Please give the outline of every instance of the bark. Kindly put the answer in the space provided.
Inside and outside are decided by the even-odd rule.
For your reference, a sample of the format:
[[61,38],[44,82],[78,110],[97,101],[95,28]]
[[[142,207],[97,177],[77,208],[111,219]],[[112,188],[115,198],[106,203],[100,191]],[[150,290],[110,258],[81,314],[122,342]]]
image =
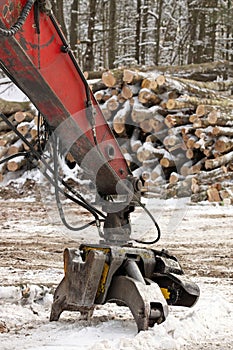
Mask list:
[[213,169],[221,166],[231,162],[233,161],[233,151],[230,152],[215,159],[207,159],[205,162],[205,168],[208,169]]
[[137,0],[137,6],[136,13],[137,11],[136,23],[135,40],[135,58],[137,63],[139,64],[140,62],[140,50],[141,32],[141,0]]
[[65,36],[66,38],[67,36],[67,31],[65,23],[63,10],[64,6],[63,0],[56,1],[52,0],[51,2],[52,4],[52,8],[56,18]]
[[[19,111],[22,111],[29,110],[30,106],[30,102],[21,102],[7,101],[3,99],[0,98],[0,109],[1,113],[2,113],[8,116],[9,115],[13,115],[11,114],[15,113]],[[2,122],[1,119],[0,117],[0,122]]]
[[7,153],[8,149],[7,147],[0,146],[0,159]]
[[230,126],[233,126],[233,115],[231,110],[229,113],[225,113],[222,111],[217,110],[213,109],[208,115],[207,119],[210,125]]
[[110,0],[109,7],[109,28],[108,47],[108,59],[109,67],[110,69],[114,68],[115,64],[116,52],[116,9],[116,0]]
[[217,98],[213,99],[201,98],[194,96],[190,96],[186,95],[185,97],[184,95],[179,98],[184,102],[188,102],[194,106],[198,106],[200,104],[217,106],[226,107],[233,107],[233,100],[229,98]]
[[8,133],[2,135],[1,137],[0,135],[0,147],[2,146],[6,146],[6,145],[11,143],[17,140],[18,136],[12,131],[11,131],[7,132]]
[[215,126],[217,127],[213,127],[212,132],[213,135],[216,136],[231,136],[232,138],[233,134],[233,128],[229,127],[225,126],[227,127],[221,126]]
[[90,13],[90,14],[88,18],[88,30],[87,37],[88,39],[86,43],[86,48],[84,56],[85,57],[84,64],[84,70],[90,71],[94,69],[94,31],[96,15],[96,1],[94,0],[89,0],[90,2],[90,7],[89,5]]
[[113,128],[115,132],[119,135],[125,134],[126,132],[126,120],[129,114],[131,109],[130,106],[129,101],[126,101],[122,108],[117,112],[113,120]]
[[233,174],[231,171],[229,173],[225,166],[221,166],[221,167],[212,170],[206,171],[201,171],[199,174],[195,175],[195,180],[198,185],[209,185],[207,186],[213,185],[213,183],[223,184],[230,183],[232,184]]
[[78,21],[79,5],[79,1],[77,0],[73,0],[71,7],[71,11],[70,18],[71,19],[70,26],[70,31],[69,29],[70,37],[70,44],[71,48],[75,54],[78,60],[77,48],[78,42],[78,24],[77,26]]
[[223,60],[219,61],[209,62],[194,64],[190,64],[178,66],[171,66],[167,67],[167,66],[163,67],[161,66],[158,70],[167,74],[172,74],[170,75],[181,77],[185,77],[186,79],[190,79],[200,81],[216,81],[218,76],[221,76],[226,70],[230,70],[231,69],[231,65],[229,61],[226,61]]
[[142,23],[141,40],[141,48],[140,52],[141,56],[141,64],[144,65],[146,64],[146,52],[147,46],[146,48],[147,33],[146,29],[148,25],[148,9],[149,3],[148,5],[148,0],[144,0],[144,3],[142,9]]
[[165,193],[166,197],[164,198],[171,198],[178,197],[176,198],[190,197],[191,193],[191,186],[189,182],[184,180],[182,181],[180,181],[174,184],[169,184],[167,188]]
[[192,194],[191,197],[191,201],[194,202],[198,203],[199,202],[206,201],[207,199],[207,195],[206,191],[202,191],[202,192],[196,194]]
[[4,164],[0,164],[0,181],[1,183],[4,179],[4,174],[6,170],[6,163],[2,163]]
[[137,159],[141,162],[146,161],[144,160],[152,159],[156,158],[161,159],[166,151],[167,150],[154,148],[152,143],[148,142],[145,142],[137,151]]
[[163,118],[159,113],[159,107],[155,106],[148,108],[146,108],[142,105],[137,104],[133,106],[131,117],[132,119],[135,123],[139,123],[147,119],[155,119],[159,122],[161,123],[163,122]]
[[222,92],[229,90],[233,87],[233,80],[217,81],[205,81],[207,82],[201,81],[193,80],[185,78],[173,77],[173,79],[183,83],[184,84],[191,89],[195,89],[193,90],[189,90],[192,92],[200,92],[202,89],[204,93],[208,94],[208,89],[212,94],[215,90],[215,92],[219,92],[224,91]]
[[166,104],[166,108],[169,110],[171,110],[194,109],[193,103],[188,101],[184,101],[172,99],[169,99]]
[[163,6],[163,2],[164,1],[160,0],[157,3],[157,10],[156,27],[156,36],[155,55],[155,65],[157,65],[159,64],[160,56],[160,42],[161,34],[162,16]]
[[137,151],[142,145],[142,143],[140,139],[139,138],[140,130],[139,128],[135,128],[130,139],[130,144],[132,152],[137,152]]

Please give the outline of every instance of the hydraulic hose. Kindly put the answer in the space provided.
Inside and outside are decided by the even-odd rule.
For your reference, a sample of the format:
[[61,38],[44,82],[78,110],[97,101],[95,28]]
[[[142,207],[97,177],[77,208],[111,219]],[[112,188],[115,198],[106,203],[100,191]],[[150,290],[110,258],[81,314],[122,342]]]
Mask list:
[[28,0],[23,9],[15,24],[9,29],[5,29],[0,27],[0,35],[2,35],[8,37],[14,36],[22,27],[26,20],[28,15],[29,15],[31,9],[34,4],[35,0]]

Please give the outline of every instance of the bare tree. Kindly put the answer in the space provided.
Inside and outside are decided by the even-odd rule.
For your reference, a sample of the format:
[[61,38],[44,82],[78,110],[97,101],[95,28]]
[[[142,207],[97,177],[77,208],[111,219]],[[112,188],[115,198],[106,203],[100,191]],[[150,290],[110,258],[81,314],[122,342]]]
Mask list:
[[136,15],[136,24],[135,41],[135,59],[138,64],[140,63],[140,50],[141,32],[141,8],[142,4],[141,0],[137,0]]
[[89,71],[90,71],[94,69],[94,59],[95,61],[94,54],[94,34],[96,15],[96,1],[94,0],[89,0],[89,11],[88,26],[87,35],[86,48],[84,56],[84,65],[83,69]]
[[70,33],[70,44],[71,48],[76,55],[77,56],[78,56],[77,53],[78,35],[78,21],[79,5],[79,1],[77,0],[73,0],[72,5],[71,3],[70,20],[71,18],[69,31]]
[[233,45],[233,19],[232,15],[233,11],[233,5],[232,0],[228,0],[227,3],[227,7],[226,26],[226,54],[225,58],[230,61],[233,62],[233,53],[232,49]]
[[109,9],[109,27],[108,46],[108,64],[110,69],[115,67],[114,66],[116,55],[116,0],[110,0]]
[[162,19],[163,1],[164,0],[159,0],[157,1],[156,16],[156,22],[155,29],[156,27],[155,36],[155,49],[154,54],[155,52],[154,62],[157,66],[159,64],[160,48],[161,27]]
[[146,44],[148,25],[148,11],[149,9],[148,4],[148,0],[144,0],[144,3],[142,7],[142,26],[141,43],[141,47],[142,45],[141,52],[141,64],[144,65],[146,64],[146,48],[147,44]]
[[63,13],[64,7],[64,1],[62,0],[52,0],[51,2],[53,11],[58,21],[65,36],[67,37],[67,35],[68,35],[66,26],[64,16],[64,11]]
[[188,59],[188,63],[196,63],[212,61],[215,59],[216,36],[216,32],[218,21],[218,0],[206,0],[202,1],[188,1],[189,15],[189,20],[191,31],[190,38],[190,42]]

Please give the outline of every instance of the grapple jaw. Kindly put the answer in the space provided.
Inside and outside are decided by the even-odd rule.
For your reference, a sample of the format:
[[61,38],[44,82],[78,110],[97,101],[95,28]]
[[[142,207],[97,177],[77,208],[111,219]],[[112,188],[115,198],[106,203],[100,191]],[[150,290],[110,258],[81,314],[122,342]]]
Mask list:
[[198,299],[200,294],[200,290],[197,284],[191,281],[184,273],[175,257],[170,255],[165,251],[160,252],[155,251],[156,267],[151,278],[154,282],[158,284],[161,290],[167,301],[168,305],[190,307],[194,305]]
[[166,301],[161,292],[157,284],[152,281],[147,280],[145,284],[127,276],[114,276],[107,295],[106,302],[115,302],[119,305],[123,305],[128,306],[131,311],[137,325],[139,331],[148,329],[148,327],[152,327],[156,323],[158,324],[163,322],[166,318],[168,314],[168,307]]
[[64,252],[64,264],[65,276],[55,291],[50,318],[51,321],[57,321],[64,310],[75,311],[79,311],[83,317],[87,317],[91,316],[94,309],[95,305],[102,305],[108,302],[114,302],[120,306],[128,306],[132,313],[137,325],[138,331],[145,330],[157,323],[164,322],[168,314],[168,305],[175,305],[192,306],[198,298],[200,293],[199,288],[185,277],[183,272],[177,260],[164,251],[158,251],[127,246],[122,247],[98,245],[81,245],[79,249],[66,249]]
[[83,261],[79,250],[73,249],[65,249],[64,254],[64,265],[65,275],[64,277],[58,286],[54,294],[54,301],[52,307],[50,318],[51,321],[55,321],[59,319],[60,315],[64,310],[75,311],[79,311],[82,313],[89,313],[93,308],[95,300],[105,261],[106,258],[104,253],[99,250],[91,250],[87,256],[85,261]]

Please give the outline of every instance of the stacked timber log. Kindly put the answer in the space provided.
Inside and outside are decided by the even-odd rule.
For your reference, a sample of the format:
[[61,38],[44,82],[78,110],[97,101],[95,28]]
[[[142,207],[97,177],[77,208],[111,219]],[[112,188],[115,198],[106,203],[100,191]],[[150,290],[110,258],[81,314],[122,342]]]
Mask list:
[[[96,99],[99,103],[105,116],[114,132],[130,167],[134,174],[142,179],[144,186],[145,193],[166,198],[188,196],[194,201],[206,200],[219,202],[224,201],[233,203],[233,79],[229,78],[225,68],[224,73],[224,79],[216,79],[223,67],[221,63],[215,63],[211,72],[211,65],[198,66],[184,70],[178,70],[172,69],[172,74],[155,70],[145,72],[135,69],[120,69],[103,72],[97,81],[92,82],[92,88]],[[195,79],[201,78],[198,80],[190,79],[191,75]]]

